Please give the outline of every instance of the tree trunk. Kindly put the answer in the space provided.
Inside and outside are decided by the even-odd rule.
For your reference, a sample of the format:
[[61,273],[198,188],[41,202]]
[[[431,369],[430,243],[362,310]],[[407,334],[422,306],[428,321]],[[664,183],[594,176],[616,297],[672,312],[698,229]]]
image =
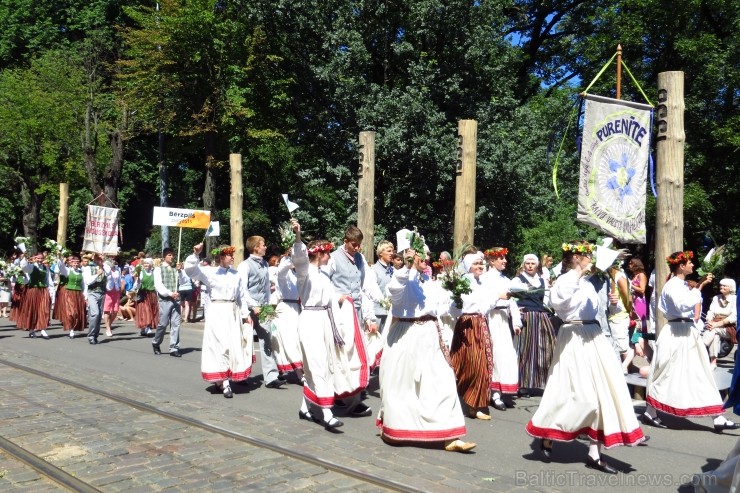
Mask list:
[[99,195],[103,190],[99,183],[97,168],[96,149],[97,145],[95,136],[96,130],[96,124],[91,120],[96,120],[91,103],[88,103],[86,111],[85,122],[85,134],[83,142],[83,158],[84,167],[88,177],[91,193],[95,196]]
[[[215,186],[214,177],[216,162],[215,156],[216,140],[216,134],[210,133],[205,136],[206,153],[205,170],[205,185],[203,195],[203,209],[211,211],[211,220],[217,220],[217,212],[215,208]],[[209,237],[206,237],[206,251],[209,252],[217,245],[218,237]]]
[[117,207],[118,203],[117,193],[119,188],[120,181],[124,159],[124,141],[121,129],[116,129],[109,134],[109,139],[112,153],[110,165],[105,172],[104,181],[104,190],[105,194],[112,203],[109,203],[108,206]]
[[38,231],[39,217],[41,202],[40,196],[36,192],[36,188],[32,183],[28,183],[25,178],[21,183],[21,196],[23,204],[23,215],[22,220],[24,233],[23,236],[30,238],[30,244],[26,244],[27,253],[35,252],[38,244]]

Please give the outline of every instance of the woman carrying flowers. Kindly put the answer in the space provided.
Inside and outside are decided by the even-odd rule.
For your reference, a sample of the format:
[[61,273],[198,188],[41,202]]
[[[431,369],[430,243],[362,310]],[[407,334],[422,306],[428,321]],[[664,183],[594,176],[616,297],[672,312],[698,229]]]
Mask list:
[[646,440],[637,421],[619,361],[615,356],[612,347],[595,319],[599,308],[598,296],[594,287],[586,278],[592,266],[593,245],[581,241],[564,244],[563,272],[551,290],[551,302],[557,314],[564,321],[557,338],[557,343],[543,396],[539,407],[525,429],[532,436],[540,439],[540,451],[546,462],[551,459],[553,441],[573,441],[581,435],[588,435],[590,442],[586,463],[587,467],[615,475],[617,470],[601,459],[600,452],[602,445],[608,448],[623,445],[634,446]]
[[661,428],[666,428],[658,416],[656,410],[684,418],[707,416],[714,416],[714,430],[719,433],[725,430],[740,428],[740,423],[734,423],[723,416],[722,399],[714,379],[705,347],[694,324],[694,308],[702,302],[701,289],[713,279],[711,272],[695,289],[689,289],[685,277],[693,272],[693,251],[674,252],[666,259],[671,273],[663,288],[657,307],[664,313],[667,321],[658,336],[647,384],[646,412],[641,416],[644,423]]
[[36,253],[29,263],[24,256],[20,263],[21,270],[29,276],[17,324],[20,329],[28,330],[31,338],[36,337],[36,331],[39,331],[41,338],[50,339],[45,329],[49,327],[51,312],[51,296],[54,285],[52,279],[50,269],[44,264],[45,256],[41,253]]
[[144,258],[136,268],[136,287],[137,291],[136,310],[136,324],[140,331],[140,336],[148,336],[154,334],[153,328],[157,327],[159,319],[159,306],[158,299],[154,284],[154,273],[153,266],[154,262],[152,258]]
[[58,270],[60,277],[60,285],[57,291],[57,296],[55,306],[55,319],[60,320],[65,331],[69,331],[69,338],[75,338],[75,331],[81,331],[87,328],[86,303],[86,284],[84,283],[82,270],[80,266],[80,258],[76,255],[70,255],[66,263],[60,258],[57,263]]

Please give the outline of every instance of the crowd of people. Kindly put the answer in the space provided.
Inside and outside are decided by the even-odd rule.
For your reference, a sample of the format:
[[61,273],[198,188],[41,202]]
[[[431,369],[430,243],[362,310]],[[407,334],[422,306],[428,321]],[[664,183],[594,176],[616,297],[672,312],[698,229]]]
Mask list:
[[[156,262],[143,255],[121,268],[99,255],[72,256],[49,263],[44,254],[18,255],[0,275],[0,311],[33,337],[46,338],[51,316],[72,336],[86,329],[90,344],[96,344],[103,323],[109,336],[116,316],[134,320],[142,336],[151,335],[153,352],[158,355],[169,327],[169,354],[179,358],[179,324],[198,313],[193,293],[200,293],[205,315],[200,374],[214,393],[233,398],[232,383],[248,379],[256,356],[254,342],[257,335],[265,388],[278,389],[292,376],[304,388],[298,407],[299,419],[317,422],[331,432],[344,424],[333,412],[340,406],[353,416],[372,416],[362,397],[372,375],[377,371],[381,399],[376,418],[383,442],[396,445],[438,441],[448,451],[466,452],[477,446],[465,438],[465,418],[491,420],[491,408],[504,412],[520,399],[541,392],[541,402],[525,429],[537,441],[543,461],[552,460],[553,444],[586,436],[590,441],[585,465],[611,475],[618,472],[601,457],[601,448],[642,445],[647,441],[634,412],[625,377],[631,371],[647,378],[646,410],[639,418],[644,424],[665,429],[659,413],[683,417],[711,416],[716,432],[740,427],[723,415],[724,407],[737,405],[737,396],[724,403],[713,377],[721,339],[736,340],[737,306],[735,281],[723,278],[706,316],[702,316],[702,290],[714,281],[711,274],[690,284],[694,269],[692,252],[676,252],[666,259],[671,275],[661,293],[654,292],[654,273],[648,278],[643,262],[606,242],[600,246],[616,260],[602,270],[595,267],[596,246],[581,240],[562,244],[562,262],[553,268],[553,256],[525,255],[514,279],[505,275],[509,253],[503,246],[483,250],[469,246],[456,262],[444,251],[434,263],[422,236],[416,231],[400,230],[394,243],[381,240],[376,249],[377,261],[370,265],[360,251],[363,235],[355,225],[348,228],[338,248],[326,240],[303,241],[300,223],[291,219],[294,240],[281,255],[266,259],[265,238],[253,235],[246,240],[247,259],[234,267],[234,246],[216,247],[205,260],[202,243],[179,266],[168,248]],[[668,321],[656,341],[655,312],[660,309]]]

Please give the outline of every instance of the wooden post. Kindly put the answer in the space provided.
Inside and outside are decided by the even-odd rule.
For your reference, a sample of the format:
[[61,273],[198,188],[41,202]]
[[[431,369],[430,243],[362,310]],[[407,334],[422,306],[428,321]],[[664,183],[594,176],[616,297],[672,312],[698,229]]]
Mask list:
[[477,146],[477,122],[473,120],[460,120],[458,124],[458,133],[455,200],[453,249],[456,254],[462,245],[474,243],[474,228],[475,206]]
[[68,217],[68,210],[69,188],[68,183],[60,183],[58,224],[57,235],[57,243],[62,246],[65,246],[67,237]]
[[358,207],[357,226],[363,232],[362,251],[369,263],[374,263],[374,192],[375,158],[375,131],[364,131],[359,133],[359,156],[358,191]]
[[[655,294],[659,297],[669,271],[665,258],[672,253],[683,249],[683,205],[684,183],[684,144],[685,140],[684,125],[684,73],[679,71],[658,73],[657,148],[656,182],[658,196],[656,202],[656,244],[655,253],[656,271]],[[665,321],[663,314],[659,311],[653,315],[656,321],[656,332],[659,332]]]
[[242,214],[243,200],[242,177],[242,156],[239,154],[230,154],[229,158],[230,164],[231,185],[230,202],[230,219],[231,245],[235,247],[234,260],[234,267],[238,266],[244,259],[244,248],[243,229]]

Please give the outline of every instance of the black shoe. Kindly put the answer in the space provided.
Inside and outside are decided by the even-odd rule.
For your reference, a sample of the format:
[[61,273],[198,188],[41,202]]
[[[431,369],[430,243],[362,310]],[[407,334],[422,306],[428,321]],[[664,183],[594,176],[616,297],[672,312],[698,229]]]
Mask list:
[[542,456],[545,461],[546,462],[550,462],[550,461],[552,457],[552,441],[550,441],[550,445],[549,446],[545,446],[545,439],[540,439],[539,444],[539,449]]
[[171,351],[169,354],[170,356],[178,358],[182,357],[182,354],[178,351],[180,350],[174,350],[176,351]]
[[329,421],[324,423],[324,425],[325,429],[330,431],[340,427],[343,426],[344,423],[336,418],[337,417],[332,417]]
[[502,399],[503,402],[507,408],[513,408],[515,407],[515,403],[514,403],[512,398],[511,397],[503,396]]
[[358,404],[351,410],[349,414],[355,417],[362,417],[371,416],[372,412],[371,408],[361,402],[360,404]]
[[642,442],[638,443],[638,446],[647,446],[647,443],[650,439],[650,435],[644,435],[644,439]]
[[528,390],[519,389],[517,393],[518,398],[529,398],[530,396]]
[[223,391],[223,396],[226,398],[232,398],[233,396],[233,392],[229,385],[228,387],[225,387]]
[[731,421],[728,421],[721,425],[714,424],[714,428],[716,433],[721,433],[725,430],[734,430],[740,428],[740,423],[735,423]]
[[34,338],[36,337],[35,332],[36,331],[29,331],[29,338]]
[[265,387],[273,389],[277,389],[281,388],[284,384],[285,382],[278,379],[276,379],[266,384],[265,383]]
[[507,407],[505,403],[501,400],[500,399],[496,399],[491,401],[491,405],[496,409],[500,411],[506,411]]
[[310,411],[304,412],[299,410],[299,419],[310,421],[315,421],[313,416]]
[[587,456],[586,467],[598,470],[605,473],[610,474],[617,474],[617,470],[601,459],[597,461],[593,459],[589,456]]
[[663,423],[659,417],[652,418],[650,415],[643,413],[640,418],[643,424],[663,429],[669,428]]
[[160,345],[156,344],[152,344],[153,351],[155,355],[161,355],[161,352]]
[[98,342],[96,338],[88,338],[89,344],[94,345],[98,344]]
[[145,337],[147,336],[146,330],[145,329],[141,329],[140,332],[140,336]]

